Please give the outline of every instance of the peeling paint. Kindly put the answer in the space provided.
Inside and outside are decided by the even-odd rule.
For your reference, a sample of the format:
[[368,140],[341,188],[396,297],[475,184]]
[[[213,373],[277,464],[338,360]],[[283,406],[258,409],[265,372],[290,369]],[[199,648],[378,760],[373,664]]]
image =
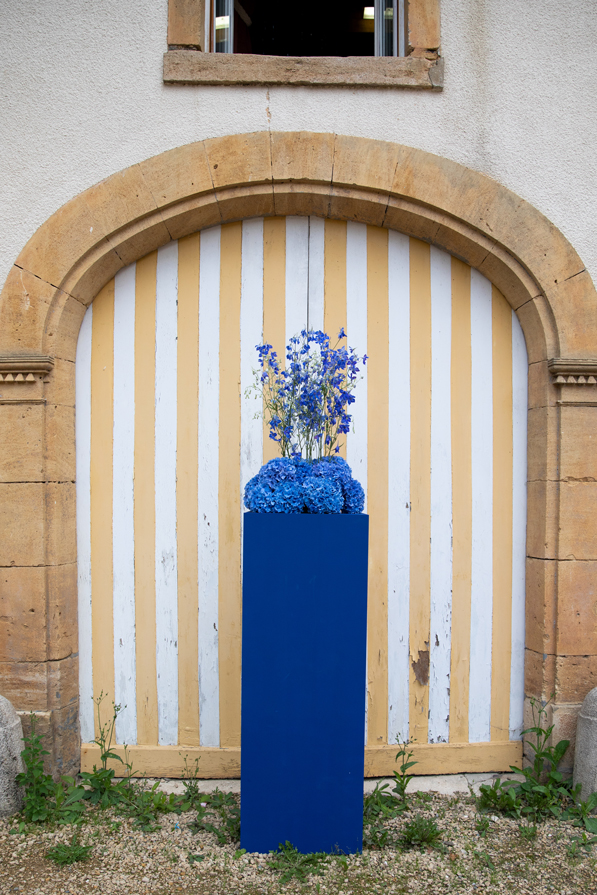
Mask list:
[[429,682],[429,675],[430,657],[429,650],[419,650],[417,660],[411,663],[417,682],[423,686],[427,686]]

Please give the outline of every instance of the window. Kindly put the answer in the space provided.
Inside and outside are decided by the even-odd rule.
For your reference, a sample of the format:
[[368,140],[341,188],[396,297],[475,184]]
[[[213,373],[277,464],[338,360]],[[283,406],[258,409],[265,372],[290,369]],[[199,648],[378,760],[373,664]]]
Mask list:
[[214,52],[279,56],[405,56],[405,0],[373,0],[373,5],[364,5],[363,0],[345,0],[341,3],[324,0],[304,0],[299,4],[280,4],[278,0],[211,0],[210,47]]
[[297,3],[282,3],[278,0],[169,0],[168,23],[168,49],[164,57],[164,82],[172,84],[271,85],[389,87],[441,90],[443,85],[443,63],[440,50],[439,0],[301,0]]

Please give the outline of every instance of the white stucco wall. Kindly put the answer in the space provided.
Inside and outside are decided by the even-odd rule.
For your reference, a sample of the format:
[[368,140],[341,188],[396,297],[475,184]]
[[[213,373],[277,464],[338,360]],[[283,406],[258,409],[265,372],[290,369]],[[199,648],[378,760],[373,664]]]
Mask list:
[[319,88],[243,88],[163,86],[161,57],[166,47],[167,0],[104,0],[94,5],[76,0],[3,0],[0,42],[0,283],[31,234],[61,205],[87,187],[118,170],[172,147],[207,137],[259,129],[331,131],[400,142],[444,156],[492,176],[540,209],[570,239],[597,282],[597,238],[593,215],[597,200],[597,4],[592,0],[442,0],[442,44],[447,66],[443,93]]

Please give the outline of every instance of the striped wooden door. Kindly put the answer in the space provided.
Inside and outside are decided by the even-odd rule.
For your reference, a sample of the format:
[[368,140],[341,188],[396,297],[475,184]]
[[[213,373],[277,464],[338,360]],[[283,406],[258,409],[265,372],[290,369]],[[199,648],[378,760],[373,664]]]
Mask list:
[[[201,757],[200,772],[213,776],[238,774],[240,738],[241,539],[242,491],[246,482],[276,451],[244,390],[252,383],[258,342],[270,341],[281,355],[289,337],[307,325],[334,334],[345,326],[349,344],[370,357],[354,404],[354,427],[343,452],[366,491],[371,526],[366,717],[366,772],[377,775],[392,770],[397,740],[415,739],[419,773],[506,768],[520,757],[523,686],[527,356],[520,324],[503,296],[479,273],[448,254],[396,232],[357,223],[302,217],[251,219],[206,230],[167,245],[119,272],[90,305],[81,328],[77,358],[77,477],[81,726],[83,745],[94,738],[93,698],[102,692],[123,706],[117,722],[118,743],[136,744],[135,769],[152,773],[179,773],[182,752]],[[277,587],[268,577],[267,547],[263,549],[264,586]],[[93,749],[83,746],[83,766],[96,759]]]

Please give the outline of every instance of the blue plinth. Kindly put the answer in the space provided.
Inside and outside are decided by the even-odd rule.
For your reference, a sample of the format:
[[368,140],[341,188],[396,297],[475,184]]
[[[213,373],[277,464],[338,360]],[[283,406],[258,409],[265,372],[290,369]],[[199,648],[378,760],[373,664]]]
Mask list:
[[364,719],[366,684],[366,624],[368,541],[368,515],[294,515],[245,513],[244,520],[243,579],[241,770],[241,847],[254,852],[267,852],[288,841],[302,853],[319,851],[353,853],[362,849],[364,753]]

